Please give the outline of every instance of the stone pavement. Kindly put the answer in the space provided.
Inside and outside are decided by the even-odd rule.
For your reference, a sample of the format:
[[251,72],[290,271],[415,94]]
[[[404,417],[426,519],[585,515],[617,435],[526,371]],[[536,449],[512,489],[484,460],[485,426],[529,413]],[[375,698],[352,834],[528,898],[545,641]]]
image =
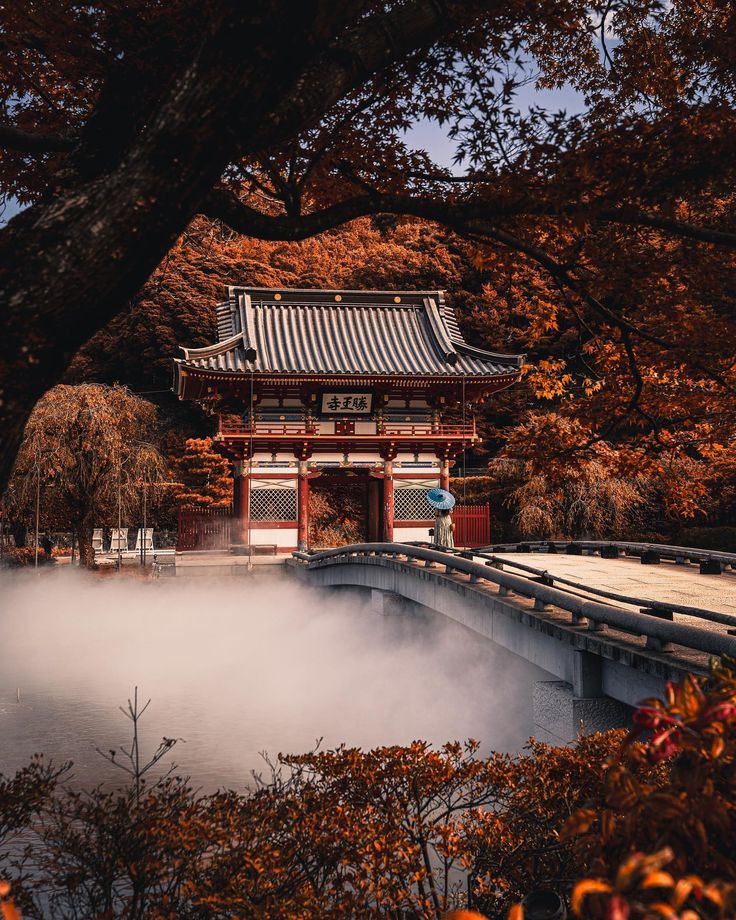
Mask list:
[[[736,628],[736,573],[729,569],[721,575],[700,575],[698,565],[679,565],[663,560],[659,565],[643,565],[637,557],[625,557],[609,560],[594,556],[574,556],[563,554],[531,553],[495,553],[498,557],[525,564],[578,582],[583,590],[587,586],[642,599],[677,603],[685,606],[696,607],[733,615]],[[727,629],[724,625],[676,614],[674,620],[720,631]],[[601,602],[632,609],[639,608],[598,597]],[[507,570],[513,574],[516,570],[510,565]],[[559,585],[563,590],[570,590],[567,586]]]
[[238,555],[222,552],[176,552],[175,557],[176,577],[217,577],[234,575],[263,574],[273,573],[279,571],[272,566],[283,566],[285,558],[290,558],[291,554],[267,556],[254,555],[250,567],[248,557],[244,555]]

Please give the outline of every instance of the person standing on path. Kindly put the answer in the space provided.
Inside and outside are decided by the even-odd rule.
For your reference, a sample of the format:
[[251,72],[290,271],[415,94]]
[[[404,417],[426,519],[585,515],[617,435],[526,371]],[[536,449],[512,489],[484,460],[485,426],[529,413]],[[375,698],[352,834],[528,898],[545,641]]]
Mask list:
[[449,548],[454,548],[454,530],[455,526],[452,520],[451,514],[449,510],[438,510],[436,514],[434,530],[434,541],[435,545]]
[[456,502],[455,498],[449,491],[438,488],[427,491],[427,500],[435,511],[435,523],[433,540],[434,544],[439,547],[454,548],[454,525],[450,513]]

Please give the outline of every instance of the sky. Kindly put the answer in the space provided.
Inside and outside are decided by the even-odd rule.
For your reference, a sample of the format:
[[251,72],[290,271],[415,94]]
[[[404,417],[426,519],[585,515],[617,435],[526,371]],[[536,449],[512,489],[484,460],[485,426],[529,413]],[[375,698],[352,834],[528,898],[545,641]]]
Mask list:
[[[447,136],[447,128],[429,119],[423,119],[405,133],[408,145],[416,149],[425,149],[437,165],[447,168],[457,175],[464,173],[464,165],[452,163],[455,152],[455,142]],[[582,97],[571,86],[556,90],[537,90],[533,84],[519,86],[515,95],[519,107],[523,109],[535,105],[553,111],[564,110],[571,114],[583,110]]]

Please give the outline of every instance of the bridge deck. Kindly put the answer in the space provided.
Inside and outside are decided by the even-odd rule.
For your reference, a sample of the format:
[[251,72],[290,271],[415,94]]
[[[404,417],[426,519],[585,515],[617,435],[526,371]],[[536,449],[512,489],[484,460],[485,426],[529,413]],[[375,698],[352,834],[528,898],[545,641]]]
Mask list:
[[[664,560],[659,565],[643,565],[638,558],[625,557],[609,560],[594,556],[580,556],[540,553],[494,553],[500,558],[507,558],[511,562],[520,562],[580,583],[582,595],[586,586],[649,600],[675,603],[685,606],[698,607],[736,616],[736,573],[728,570],[721,575],[701,575],[696,565],[680,565]],[[725,625],[675,614],[675,621],[721,632],[726,631]],[[617,606],[628,606],[611,600]],[[509,566],[509,572],[516,571]]]

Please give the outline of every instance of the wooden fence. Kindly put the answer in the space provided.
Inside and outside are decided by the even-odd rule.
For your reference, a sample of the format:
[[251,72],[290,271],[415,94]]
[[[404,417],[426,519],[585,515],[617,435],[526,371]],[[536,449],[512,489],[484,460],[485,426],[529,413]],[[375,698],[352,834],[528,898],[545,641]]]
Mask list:
[[208,550],[229,550],[232,540],[233,516],[230,508],[183,508],[179,510],[176,547],[177,551]]
[[479,505],[456,505],[452,513],[452,518],[455,525],[454,541],[456,546],[461,547],[475,548],[488,545],[490,541],[490,514],[489,503]]

